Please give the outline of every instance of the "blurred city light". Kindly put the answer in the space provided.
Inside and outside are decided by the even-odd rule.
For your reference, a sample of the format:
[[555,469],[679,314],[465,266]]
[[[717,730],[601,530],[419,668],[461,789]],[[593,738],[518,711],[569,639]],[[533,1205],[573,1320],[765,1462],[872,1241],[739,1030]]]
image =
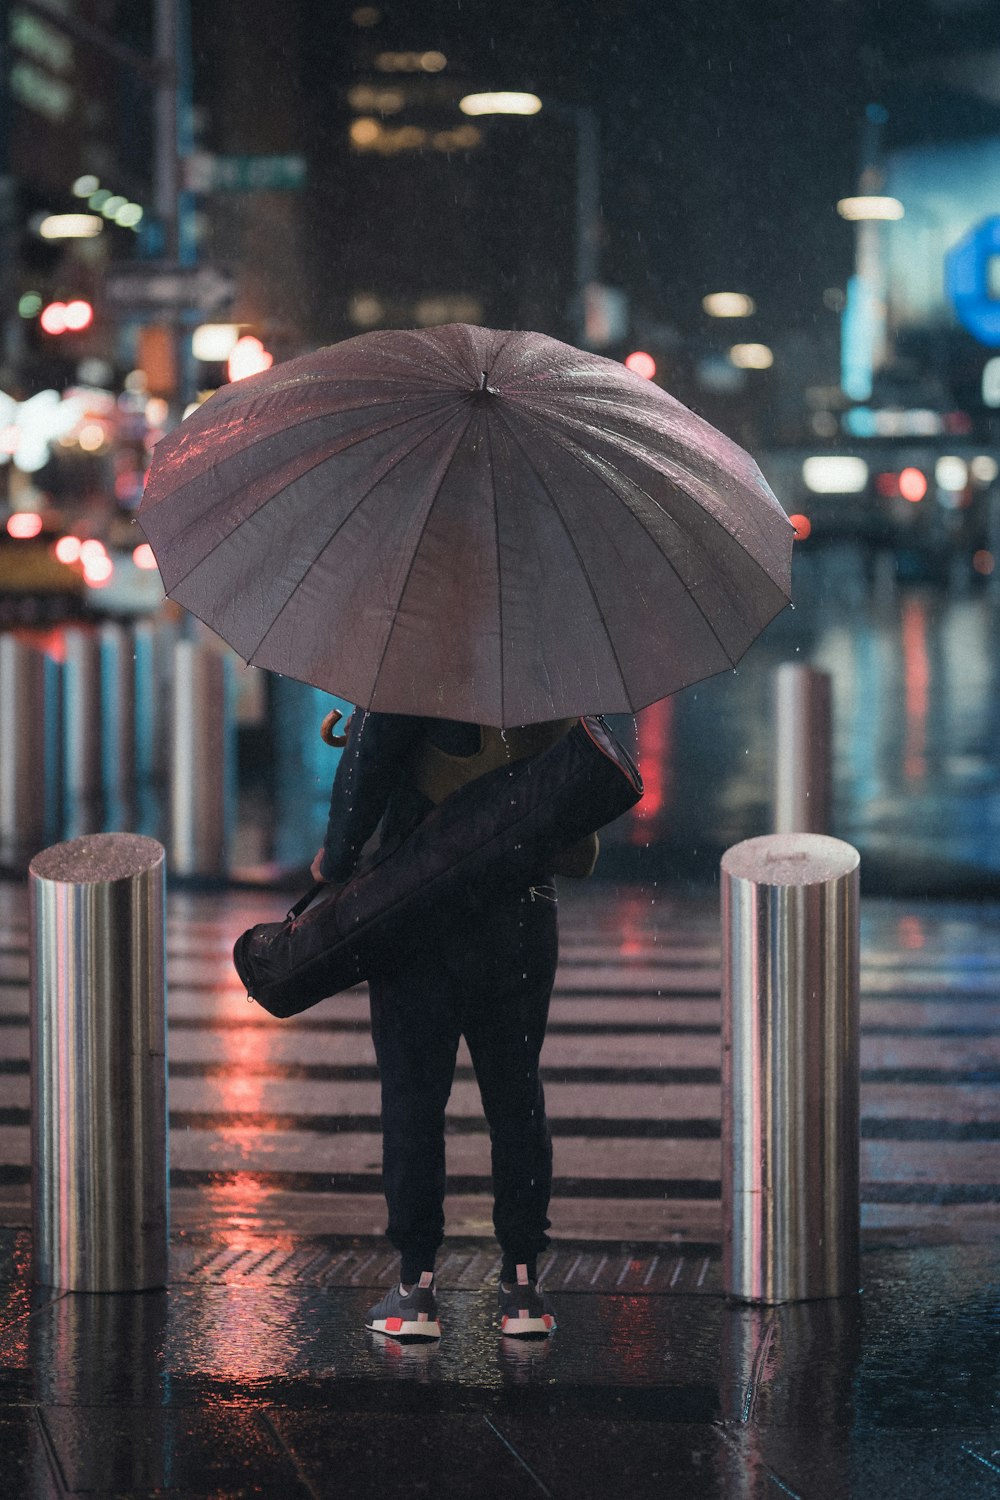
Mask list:
[[377,25],[381,17],[381,13],[376,7],[365,5],[357,8],[351,12],[351,21],[360,28],[369,28]]
[[228,359],[240,337],[240,325],[228,323],[204,323],[195,328],[192,337],[192,351],[195,358],[204,362],[222,362]]
[[503,91],[477,93],[466,95],[459,102],[459,109],[467,115],[476,116],[495,114],[505,114],[529,116],[536,114],[542,109],[542,101],[536,94],[522,92]]
[[126,206],[128,200],[121,195],[112,195],[102,204],[100,212],[105,218],[114,218],[119,211]]
[[373,111],[382,115],[398,113],[405,105],[407,96],[403,87],[391,85],[374,85],[367,83],[352,85],[348,92],[348,104],[361,115]]
[[72,192],[75,197],[88,198],[100,188],[99,178],[92,174],[84,174],[77,178],[72,185]]
[[103,231],[103,222],[97,215],[80,213],[65,213],[46,216],[38,226],[38,234],[45,239],[93,238]]
[[154,428],[164,426],[169,418],[169,404],[163,397],[151,397],[144,403],[144,416],[149,427]]
[[973,568],[980,576],[990,576],[994,570],[995,562],[992,552],[985,549],[979,549],[973,554],[972,563]]
[[148,543],[141,543],[134,548],[132,558],[135,565],[142,570],[154,570],[157,566],[155,556],[151,547]]
[[969,477],[969,467],[965,460],[957,456],[945,455],[937,459],[935,467],[935,480],[938,486],[948,491],[960,491],[966,487]]
[[446,154],[473,149],[480,144],[482,138],[479,130],[471,124],[464,124],[447,129],[431,130],[414,124],[387,126],[367,115],[350,122],[349,135],[353,147],[359,151],[372,152],[385,156],[420,151],[429,148]]
[[729,357],[733,365],[742,369],[756,369],[760,370],[770,368],[773,364],[773,352],[768,346],[758,343],[744,343],[731,346]]
[[31,291],[23,294],[18,300],[17,309],[20,316],[26,319],[35,317],[41,310],[43,303],[43,299],[38,293]]
[[844,219],[852,221],[878,220],[885,221],[898,220],[904,218],[905,210],[903,204],[895,197],[876,195],[858,195],[842,198],[837,203],[837,211]]
[[114,216],[115,223],[122,227],[131,228],[136,228],[144,217],[144,210],[140,205],[132,202],[125,202],[123,206],[117,210]]
[[95,564],[99,564],[101,560],[107,557],[107,552],[103,543],[98,539],[89,539],[82,542],[79,555],[85,569],[93,568]]
[[970,473],[977,482],[984,485],[992,483],[997,477],[1000,472],[1000,466],[992,456],[986,455],[979,455],[970,460]]
[[632,352],[625,358],[624,363],[628,369],[645,379],[651,380],[655,377],[657,368],[655,359],[645,351],[638,350]]
[[349,316],[352,322],[357,326],[368,328],[373,327],[380,322],[385,315],[385,310],[381,301],[373,295],[365,293],[357,293],[352,296],[349,306]]
[[737,292],[716,292],[705,296],[702,300],[702,307],[709,316],[722,318],[751,316],[755,311],[755,301],[748,295]]
[[261,340],[251,335],[245,335],[238,340],[228,358],[228,380],[232,382],[260,373],[270,368],[273,363],[273,355],[266,350]]
[[114,572],[114,565],[109,556],[105,554],[100,557],[95,557],[90,563],[84,562],[84,580],[90,586],[96,588],[103,587],[110,582]]
[[97,452],[104,446],[106,439],[106,434],[102,424],[90,421],[82,426],[77,436],[77,442],[80,448],[86,452]]
[[847,455],[824,455],[807,458],[802,464],[802,477],[806,487],[814,493],[838,494],[859,493],[866,487],[869,475],[868,465],[863,458]]
[[807,539],[811,533],[812,527],[809,518],[803,514],[797,513],[789,515],[789,520],[794,528],[795,536],[795,541],[803,541]]
[[412,51],[382,52],[376,55],[374,63],[376,70],[383,72],[440,72],[447,67],[447,59],[440,51],[429,50],[421,52]]
[[58,301],[49,304],[41,310],[39,321],[44,331],[52,335],[59,335],[69,332],[78,332],[89,326],[93,319],[93,306],[83,299],[75,299],[67,303]]
[[14,539],[29,539],[35,537],[41,532],[43,523],[41,515],[35,512],[16,512],[9,517],[6,524],[7,533]]
[[900,495],[909,502],[916,503],[923,499],[927,491],[927,479],[922,471],[914,467],[906,467],[900,473],[898,482]]
[[1000,356],[994,356],[984,362],[981,378],[981,392],[983,405],[993,408],[1000,407]]
[[377,120],[369,117],[363,117],[353,120],[349,130],[350,137],[354,145],[365,146],[373,144],[380,134],[382,128]]
[[62,563],[68,565],[75,563],[80,560],[81,542],[79,538],[73,535],[64,535],[56,542],[54,550],[56,558]]

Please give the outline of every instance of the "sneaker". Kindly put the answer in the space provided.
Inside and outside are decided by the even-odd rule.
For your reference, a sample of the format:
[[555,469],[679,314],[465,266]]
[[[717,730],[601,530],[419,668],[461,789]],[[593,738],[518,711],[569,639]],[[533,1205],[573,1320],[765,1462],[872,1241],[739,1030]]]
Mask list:
[[438,1319],[433,1272],[422,1272],[418,1282],[406,1294],[398,1283],[375,1305],[368,1310],[365,1321],[365,1328],[402,1342],[435,1340],[441,1337],[441,1327]]
[[556,1320],[546,1297],[528,1277],[526,1264],[516,1266],[517,1282],[509,1288],[501,1282],[498,1293],[499,1314],[502,1334],[510,1337],[533,1338],[546,1338],[557,1328]]

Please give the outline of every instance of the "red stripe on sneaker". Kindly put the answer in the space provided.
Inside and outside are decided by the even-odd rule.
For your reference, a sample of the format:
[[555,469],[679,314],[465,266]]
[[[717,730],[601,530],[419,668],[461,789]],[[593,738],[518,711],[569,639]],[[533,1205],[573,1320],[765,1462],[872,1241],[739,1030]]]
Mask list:
[[402,1328],[404,1320],[400,1317],[392,1317],[384,1320],[384,1326],[386,1331],[398,1331]]

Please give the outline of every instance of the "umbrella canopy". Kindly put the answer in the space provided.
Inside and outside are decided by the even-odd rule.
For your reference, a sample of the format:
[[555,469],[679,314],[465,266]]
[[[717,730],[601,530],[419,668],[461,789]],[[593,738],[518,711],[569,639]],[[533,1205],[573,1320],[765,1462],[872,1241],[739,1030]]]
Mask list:
[[749,455],[662,390],[619,364],[535,333],[450,325],[427,330],[372,332],[303,356],[219,390],[157,445],[139,515],[169,595],[207,623],[249,662],[309,682],[369,709],[457,718],[504,727],[591,712],[632,711],[735,664],[768,621],[789,601],[793,528]]

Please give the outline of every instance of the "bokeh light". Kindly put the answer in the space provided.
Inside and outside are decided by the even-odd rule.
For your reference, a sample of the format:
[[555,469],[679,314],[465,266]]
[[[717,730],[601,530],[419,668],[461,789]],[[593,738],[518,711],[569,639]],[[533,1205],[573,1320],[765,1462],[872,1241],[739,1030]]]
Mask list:
[[657,368],[655,360],[651,355],[644,351],[634,351],[625,358],[624,363],[629,370],[647,380],[651,380],[655,377]]
[[35,512],[26,511],[13,513],[7,520],[6,529],[11,537],[17,539],[29,539],[35,537],[41,532],[43,524],[41,515]]

